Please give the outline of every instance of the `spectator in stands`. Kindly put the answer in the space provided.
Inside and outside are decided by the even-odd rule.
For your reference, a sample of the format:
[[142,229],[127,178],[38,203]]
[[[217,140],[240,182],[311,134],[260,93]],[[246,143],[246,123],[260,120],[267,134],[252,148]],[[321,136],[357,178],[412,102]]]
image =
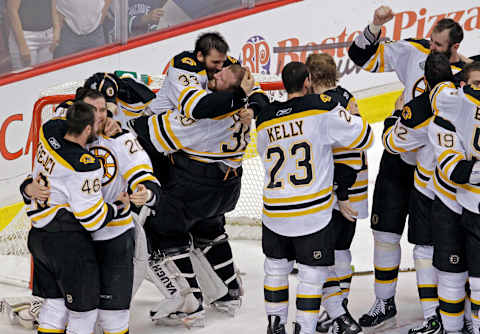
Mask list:
[[35,65],[53,58],[54,41],[58,40],[59,32],[59,24],[58,17],[55,10],[55,0],[6,0],[7,13],[9,20],[11,29],[8,38],[8,45],[13,69],[20,69],[24,67]]
[[152,31],[157,30],[159,22],[164,14],[164,10],[162,8],[166,1],[164,0],[129,0],[128,15],[129,32],[129,36],[133,36],[145,33]]
[[57,0],[56,9],[59,14],[61,25],[61,31],[59,43],[54,54],[55,58],[61,57],[67,55],[80,51],[104,45],[106,41],[104,36],[103,21],[110,6],[112,0]]
[[7,31],[6,26],[6,13],[5,0],[0,0],[0,74],[4,73],[10,70],[10,59],[8,50],[6,42],[7,35],[6,34]]

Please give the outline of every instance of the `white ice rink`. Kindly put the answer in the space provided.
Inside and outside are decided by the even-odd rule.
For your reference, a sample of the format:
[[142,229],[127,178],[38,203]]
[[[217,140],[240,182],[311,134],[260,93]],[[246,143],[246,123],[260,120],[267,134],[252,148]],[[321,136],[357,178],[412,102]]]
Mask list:
[[[244,334],[259,333],[266,333],[266,319],[264,311],[263,294],[263,257],[260,241],[233,240],[232,244],[235,260],[242,274],[246,294],[243,299],[243,305],[237,317],[232,318],[212,310],[207,310],[206,326],[202,328],[166,327],[155,326],[149,319],[149,311],[162,296],[150,282],[144,282],[134,300],[131,310],[130,334],[185,333],[208,334],[215,333]],[[407,333],[408,329],[423,319],[421,308],[419,304],[414,272],[399,273],[398,286],[396,297],[398,310],[398,328],[386,331],[382,333]],[[368,220],[358,221],[357,233],[352,246],[353,263],[357,271],[373,270],[373,240]],[[374,300],[373,287],[374,276],[370,275],[355,276],[352,281],[349,307],[353,316],[357,319],[364,313],[368,311]],[[368,152],[369,166],[369,193],[371,197],[382,149],[380,140],[382,124],[374,124],[376,137],[375,146]],[[287,331],[291,334],[291,323],[294,319],[295,292],[296,278],[293,274],[290,278],[290,311]],[[0,321],[0,334],[34,333],[20,327],[9,325],[7,320],[4,316]],[[402,268],[412,267],[412,247],[402,239]],[[28,294],[28,290],[4,285],[0,285],[0,296],[14,296]]]

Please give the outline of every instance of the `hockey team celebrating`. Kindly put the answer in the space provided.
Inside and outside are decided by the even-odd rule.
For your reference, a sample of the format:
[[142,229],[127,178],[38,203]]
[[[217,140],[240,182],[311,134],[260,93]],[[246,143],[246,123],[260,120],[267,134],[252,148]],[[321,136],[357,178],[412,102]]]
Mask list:
[[[28,314],[12,312],[24,326],[35,326],[38,333],[90,334],[96,331],[111,334],[129,334],[130,303],[143,280],[148,278],[163,295],[149,315],[159,325],[204,326],[206,306],[234,317],[242,305],[243,287],[225,228],[225,214],[235,208],[240,195],[243,156],[250,139],[251,126],[257,127],[257,150],[265,168],[262,223],[262,247],[264,255],[264,295],[268,334],[286,334],[289,303],[289,275],[296,264],[298,283],[296,287],[296,314],[292,329],[294,334],[333,333],[374,333],[394,327],[396,314],[395,295],[401,254],[400,241],[408,215],[408,241],[415,245],[413,251],[419,299],[425,321],[408,333],[480,333],[480,160],[480,93],[480,64],[477,57],[467,58],[457,52],[464,36],[460,25],[447,17],[435,23],[430,40],[408,39],[388,43],[380,38],[382,26],[395,16],[388,6],[376,8],[372,22],[357,36],[347,53],[355,64],[372,73],[395,72],[405,89],[385,120],[382,138],[384,148],[375,184],[371,214],[368,210],[368,174],[367,151],[373,144],[373,129],[360,114],[354,95],[339,85],[336,62],[329,54],[311,54],[304,62],[287,63],[281,73],[287,101],[271,101],[254,80],[252,74],[228,54],[229,46],[220,34],[211,32],[199,36],[192,51],[183,51],[171,59],[165,81],[157,94],[135,79],[100,72],[89,77],[73,98],[57,106],[56,117],[42,124],[32,174],[19,186],[32,224],[27,243],[33,259],[33,301]],[[375,301],[371,309],[356,322],[348,310],[348,298],[353,274],[350,247],[355,233],[356,221],[370,217],[374,240]]]

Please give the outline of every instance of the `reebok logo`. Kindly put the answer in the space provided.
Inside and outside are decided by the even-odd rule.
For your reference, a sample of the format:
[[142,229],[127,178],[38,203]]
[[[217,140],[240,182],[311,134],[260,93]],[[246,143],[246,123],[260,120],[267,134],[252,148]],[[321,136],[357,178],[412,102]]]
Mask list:
[[276,115],[277,117],[286,115],[291,113],[292,112],[292,108],[288,108],[286,109],[282,109],[277,111]]

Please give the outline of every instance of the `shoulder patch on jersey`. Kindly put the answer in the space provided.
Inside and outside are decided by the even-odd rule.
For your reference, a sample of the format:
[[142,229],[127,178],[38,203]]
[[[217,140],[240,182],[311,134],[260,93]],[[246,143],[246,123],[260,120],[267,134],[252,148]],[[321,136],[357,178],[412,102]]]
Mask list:
[[226,67],[233,64],[239,63],[239,61],[235,58],[231,56],[227,55],[227,59],[225,61],[223,65],[223,67]]
[[88,164],[95,163],[95,158],[89,154],[84,154],[80,157],[79,161],[84,164]]
[[348,106],[350,101],[353,97],[353,95],[347,90],[340,86],[338,86],[333,89],[327,90],[329,91],[324,92],[324,94],[329,96],[340,103],[340,105],[346,109],[347,109]]
[[122,129],[122,131],[114,135],[109,137],[110,138],[115,139],[120,137],[125,134],[130,133],[128,130],[124,129]]
[[415,46],[416,48],[425,53],[429,53],[430,51],[430,40],[411,38],[407,38],[409,39],[404,39],[408,42]]
[[478,87],[470,85],[467,85],[463,87],[464,94],[468,97],[466,98],[470,97],[473,98],[468,100],[470,100],[477,105],[480,105],[480,87]]
[[324,94],[320,94],[320,98],[323,102],[327,103],[325,102],[329,102],[333,99],[329,96]]
[[449,121],[441,117],[437,116],[435,116],[434,121],[434,123],[443,128],[450,131],[454,131],[456,130],[454,125]]
[[424,93],[408,102],[403,108],[401,114],[401,123],[408,127],[413,128],[423,123],[433,115],[429,99],[428,93]]
[[188,51],[184,51],[173,58],[173,67],[179,69],[191,72],[193,72],[197,73],[205,69],[204,65],[200,63],[193,52]]

